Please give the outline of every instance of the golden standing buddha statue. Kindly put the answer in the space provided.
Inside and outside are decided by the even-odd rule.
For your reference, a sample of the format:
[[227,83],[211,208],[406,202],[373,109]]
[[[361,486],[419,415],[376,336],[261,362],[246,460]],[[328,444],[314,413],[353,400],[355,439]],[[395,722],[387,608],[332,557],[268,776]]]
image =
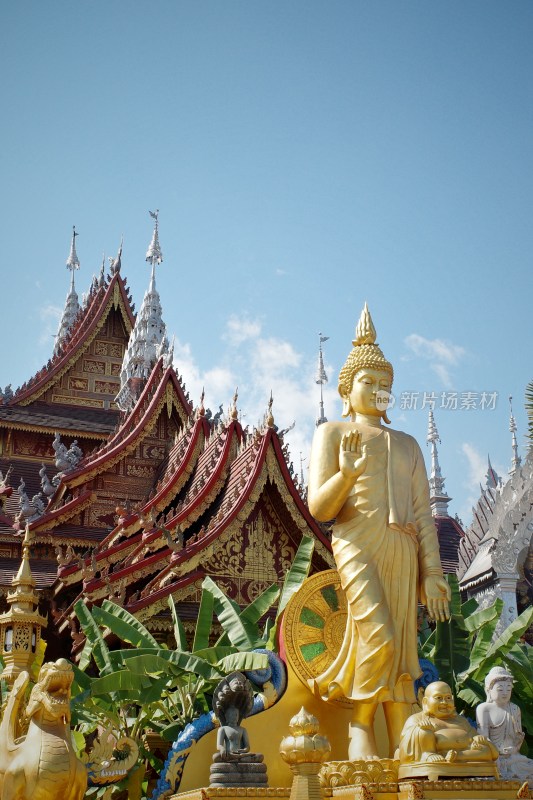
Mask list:
[[329,668],[312,682],[314,692],[326,700],[344,696],[353,701],[349,754],[350,760],[377,757],[373,725],[378,704],[383,703],[391,758],[399,743],[400,733],[416,699],[412,682],[421,674],[417,652],[417,605],[419,598],[435,621],[449,617],[449,588],[443,576],[435,524],[430,508],[428,482],[423,457],[417,442],[406,433],[384,428],[382,421],[389,423],[386,412],[393,378],[393,369],[376,343],[376,332],[366,304],[357,326],[353,348],[339,376],[339,392],[343,400],[343,416],[351,418],[349,422],[326,422],[317,429],[312,445],[308,497],[310,511],[320,522],[335,519],[332,534],[332,547],[341,583],[348,602],[348,620],[340,652]]

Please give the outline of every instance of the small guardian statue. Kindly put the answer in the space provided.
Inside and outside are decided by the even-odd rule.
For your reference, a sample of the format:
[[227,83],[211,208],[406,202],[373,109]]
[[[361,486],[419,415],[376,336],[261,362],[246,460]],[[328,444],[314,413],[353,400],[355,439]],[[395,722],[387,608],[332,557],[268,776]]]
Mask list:
[[241,723],[244,718],[250,714],[253,706],[253,692],[251,684],[242,673],[234,672],[222,680],[216,687],[213,697],[213,710],[220,724],[217,736],[217,752],[213,757],[213,763],[210,770],[210,785],[217,787],[239,786],[244,787],[267,787],[267,769],[262,754],[250,752],[248,733]]

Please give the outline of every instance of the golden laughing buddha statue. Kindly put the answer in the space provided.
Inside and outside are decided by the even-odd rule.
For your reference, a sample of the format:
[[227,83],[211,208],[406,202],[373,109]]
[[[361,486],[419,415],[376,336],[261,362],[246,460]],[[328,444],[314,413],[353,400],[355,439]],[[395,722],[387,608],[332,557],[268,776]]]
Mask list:
[[444,777],[498,777],[496,762],[498,755],[497,749],[487,737],[478,734],[465,717],[457,714],[451,689],[445,682],[439,681],[431,683],[426,689],[422,703],[422,712],[414,714],[408,718],[402,732],[399,750],[400,761],[399,778],[414,777],[425,777],[432,780]]

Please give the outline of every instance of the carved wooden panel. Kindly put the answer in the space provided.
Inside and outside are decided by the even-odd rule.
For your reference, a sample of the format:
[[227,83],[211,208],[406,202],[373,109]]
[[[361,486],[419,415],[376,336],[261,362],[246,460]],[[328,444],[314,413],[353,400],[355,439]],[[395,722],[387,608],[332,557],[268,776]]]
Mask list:
[[240,530],[238,535],[233,535],[224,542],[204,564],[206,571],[228,595],[242,605],[250,603],[263,591],[275,581],[281,586],[295,554],[295,548],[285,528],[274,510],[267,493],[263,493],[254,510]]
[[29,459],[46,460],[53,459],[55,455],[52,446],[53,434],[35,433],[27,431],[18,431],[14,430],[12,434],[10,444],[10,455],[17,457],[24,457],[25,460]]

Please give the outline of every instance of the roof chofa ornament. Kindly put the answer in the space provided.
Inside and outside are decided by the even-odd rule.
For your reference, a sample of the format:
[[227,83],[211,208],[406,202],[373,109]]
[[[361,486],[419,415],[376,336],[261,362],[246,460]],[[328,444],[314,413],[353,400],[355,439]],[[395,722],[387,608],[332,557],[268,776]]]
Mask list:
[[123,236],[122,234],[119,248],[117,254],[116,258],[108,257],[110,264],[110,271],[111,275],[113,275],[120,272],[121,266],[121,262],[123,246]]

